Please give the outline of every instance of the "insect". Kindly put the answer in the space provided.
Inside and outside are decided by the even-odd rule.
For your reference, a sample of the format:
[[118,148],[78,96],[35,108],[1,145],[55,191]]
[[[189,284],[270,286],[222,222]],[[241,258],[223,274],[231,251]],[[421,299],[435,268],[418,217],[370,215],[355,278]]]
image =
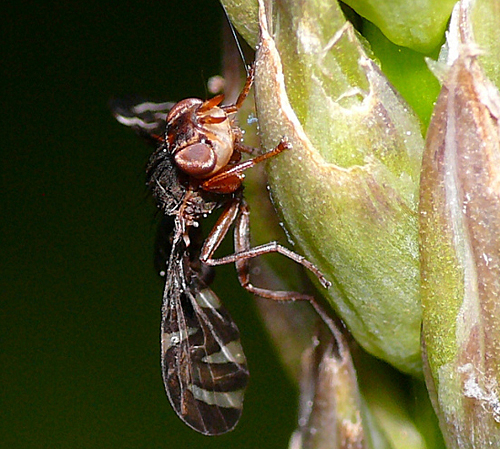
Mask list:
[[[168,397],[176,413],[188,425],[204,435],[218,435],[233,429],[241,415],[244,392],[249,376],[246,360],[240,341],[238,328],[210,286],[213,266],[230,263],[235,263],[240,284],[247,290],[260,296],[277,300],[311,300],[310,296],[296,292],[272,291],[251,285],[249,273],[249,259],[266,253],[279,252],[311,270],[325,287],[331,285],[315,266],[303,257],[274,242],[251,248],[249,236],[249,208],[243,196],[244,171],[290,148],[286,139],[282,139],[274,149],[244,161],[240,160],[243,153],[255,154],[255,150],[242,144],[242,133],[233,118],[247,97],[253,82],[253,69],[249,68],[245,86],[234,104],[222,105],[223,94],[204,101],[192,97],[176,103],[116,102],[112,105],[115,117],[119,122],[132,128],[156,147],[147,166],[147,183],[159,207],[166,216],[173,216],[173,231],[163,242],[166,262],[161,329],[161,355],[163,380]],[[234,224],[235,254],[215,259],[214,253]],[[222,209],[216,224],[204,240],[199,222],[217,209]]]

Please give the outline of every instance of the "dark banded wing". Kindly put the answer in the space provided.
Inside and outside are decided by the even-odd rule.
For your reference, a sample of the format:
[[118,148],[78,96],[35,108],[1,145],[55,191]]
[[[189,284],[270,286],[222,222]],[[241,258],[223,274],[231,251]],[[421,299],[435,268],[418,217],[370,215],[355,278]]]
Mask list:
[[142,137],[154,145],[158,145],[158,137],[163,137],[166,125],[166,118],[169,111],[175,103],[169,102],[158,103],[136,97],[134,98],[114,99],[109,103],[114,116],[120,123],[133,129]]
[[184,422],[195,430],[206,435],[217,435],[230,431],[238,423],[242,410],[244,392],[249,376],[245,357],[241,345],[237,327],[212,290],[204,284],[195,272],[190,272],[187,256],[174,247],[170,257],[165,288],[161,330],[162,362],[162,373],[167,394],[175,411]]

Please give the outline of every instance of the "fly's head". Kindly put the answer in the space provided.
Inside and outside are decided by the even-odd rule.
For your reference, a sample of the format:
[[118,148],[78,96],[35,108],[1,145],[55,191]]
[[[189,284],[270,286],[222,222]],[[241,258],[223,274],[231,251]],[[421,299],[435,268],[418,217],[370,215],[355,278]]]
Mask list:
[[234,133],[231,121],[227,114],[219,105],[223,99],[223,96],[217,96],[206,101],[194,98],[185,99],[177,103],[169,112],[166,122],[166,138],[169,150],[178,168],[185,173],[194,178],[201,179],[209,178],[226,166],[232,158],[234,150]]

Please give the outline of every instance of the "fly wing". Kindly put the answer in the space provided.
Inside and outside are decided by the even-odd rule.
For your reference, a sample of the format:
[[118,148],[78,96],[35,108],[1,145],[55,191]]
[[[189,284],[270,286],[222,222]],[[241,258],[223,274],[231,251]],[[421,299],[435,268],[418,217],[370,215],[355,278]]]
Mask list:
[[169,102],[163,102],[159,103],[150,101],[137,97],[129,97],[131,98],[115,99],[111,100],[110,106],[114,116],[118,122],[135,130],[138,134],[149,142],[156,146],[160,137],[163,137],[166,125],[166,118],[169,111],[175,103]]
[[190,268],[183,262],[184,255],[175,255],[175,247],[168,267],[162,314],[161,336],[162,350],[162,373],[167,394],[174,409],[180,418],[188,425],[204,435],[217,435],[230,431],[239,420],[242,410],[244,392],[249,376],[245,358],[241,345],[237,327],[212,290],[196,277],[196,273],[185,273]]

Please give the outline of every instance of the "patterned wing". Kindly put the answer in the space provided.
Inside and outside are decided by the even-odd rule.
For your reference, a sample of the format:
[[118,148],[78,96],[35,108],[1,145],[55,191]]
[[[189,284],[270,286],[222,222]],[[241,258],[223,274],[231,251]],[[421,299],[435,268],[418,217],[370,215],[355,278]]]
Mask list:
[[114,116],[118,122],[135,130],[138,134],[149,142],[156,146],[158,143],[158,138],[164,135],[166,123],[166,118],[169,111],[175,103],[169,102],[157,103],[134,97],[135,98],[114,99],[109,103]]
[[174,409],[180,418],[188,425],[204,435],[217,435],[230,431],[237,423],[242,412],[243,398],[249,375],[237,327],[212,290],[205,285],[196,272],[192,272],[186,260],[187,256],[173,249],[168,267],[162,315],[161,335],[162,351],[162,373],[167,394]]

